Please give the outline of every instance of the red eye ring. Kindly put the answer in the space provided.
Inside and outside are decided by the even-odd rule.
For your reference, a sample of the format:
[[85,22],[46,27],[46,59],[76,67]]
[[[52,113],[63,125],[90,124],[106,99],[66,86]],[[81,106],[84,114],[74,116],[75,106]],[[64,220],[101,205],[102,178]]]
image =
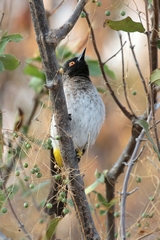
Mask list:
[[75,63],[76,62],[72,61],[69,63],[69,67],[73,66]]

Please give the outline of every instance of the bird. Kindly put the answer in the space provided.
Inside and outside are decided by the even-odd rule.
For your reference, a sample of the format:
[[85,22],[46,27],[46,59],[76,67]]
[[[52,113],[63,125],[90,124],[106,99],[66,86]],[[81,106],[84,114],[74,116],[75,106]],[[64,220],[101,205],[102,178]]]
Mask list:
[[[89,68],[85,60],[86,47],[81,54],[77,57],[72,58],[65,63],[63,69],[63,77],[62,75],[63,87],[67,106],[69,119],[70,121],[71,135],[76,155],[76,160],[79,162],[86,149],[90,147],[94,144],[102,126],[105,120],[105,106],[96,88],[93,84],[90,78],[89,73]],[[62,171],[63,165],[63,160],[60,151],[59,145],[59,141],[56,136],[57,136],[57,130],[53,112],[51,124],[50,132],[53,150],[52,148],[51,153],[51,166],[50,164],[52,178],[51,185],[51,189],[47,198],[45,206],[45,212],[49,215],[55,214],[57,216],[63,216],[63,210],[66,203],[59,200],[59,196],[61,191],[67,195],[67,191],[68,189],[67,185],[63,186],[64,177],[59,177]],[[51,203],[49,208],[46,207],[47,203]]]

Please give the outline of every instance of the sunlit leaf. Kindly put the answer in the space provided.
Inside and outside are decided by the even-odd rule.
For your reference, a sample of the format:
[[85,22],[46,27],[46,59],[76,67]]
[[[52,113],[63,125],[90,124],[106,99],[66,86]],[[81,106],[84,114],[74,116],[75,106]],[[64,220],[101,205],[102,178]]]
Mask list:
[[6,70],[15,70],[20,64],[19,60],[17,58],[10,54],[2,54],[4,55],[0,55],[0,61],[3,63],[5,71]]
[[143,23],[138,22],[134,22],[130,17],[126,17],[126,18],[121,20],[115,21],[108,19],[106,19],[104,23],[104,27],[108,26],[112,29],[118,31],[123,30],[121,31],[130,32],[137,32],[144,33],[145,29],[142,24]]
[[94,183],[89,186],[85,189],[85,193],[86,195],[92,192],[100,183],[101,182],[95,181]]
[[45,240],[50,240],[55,232],[56,230],[56,228],[59,222],[62,218],[58,217],[57,217],[53,219],[49,222],[49,223],[47,227],[46,235]]

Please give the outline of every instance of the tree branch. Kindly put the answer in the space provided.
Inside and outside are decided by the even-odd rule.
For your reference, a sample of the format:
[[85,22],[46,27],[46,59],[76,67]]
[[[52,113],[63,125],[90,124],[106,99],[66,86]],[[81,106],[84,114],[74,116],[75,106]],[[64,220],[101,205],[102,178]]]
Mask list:
[[[151,71],[154,71],[158,66],[158,54],[157,43],[159,27],[159,0],[153,0],[153,22],[151,34],[150,38],[151,52]],[[157,91],[154,85],[155,84],[151,84],[151,106],[152,114],[153,126],[156,142],[159,152],[160,150],[159,137],[158,137],[156,121],[155,116],[155,111],[154,104],[156,103],[157,99]]]
[[78,2],[76,7],[71,16],[66,22],[65,24],[58,29],[51,30],[48,32],[46,41],[49,43],[52,43],[54,46],[55,47],[59,44],[61,40],[63,40],[72,29],[77,21],[81,12],[82,12],[83,8],[87,2],[87,0],[82,0]]
[[74,25],[78,18],[86,2],[87,1],[82,0],[78,2],[77,6],[74,12],[70,18],[67,23],[58,30],[54,31],[54,38],[52,43],[45,39],[47,35],[48,37],[49,29],[45,13],[43,2],[42,0],[30,0],[30,9],[35,30],[37,42],[38,44],[46,75],[47,81],[46,85],[49,90],[52,106],[54,113],[57,130],[58,134],[60,137],[59,143],[62,156],[66,173],[68,175],[70,182],[69,186],[76,213],[83,238],[87,240],[91,239],[95,240],[99,240],[100,238],[96,230],[90,211],[86,196],[84,190],[84,186],[82,178],[79,171],[78,165],[75,154],[73,143],[71,138],[70,129],[70,122],[68,116],[67,108],[63,88],[62,79],[58,69],[58,65],[55,54],[55,47],[65,36],[71,29]]

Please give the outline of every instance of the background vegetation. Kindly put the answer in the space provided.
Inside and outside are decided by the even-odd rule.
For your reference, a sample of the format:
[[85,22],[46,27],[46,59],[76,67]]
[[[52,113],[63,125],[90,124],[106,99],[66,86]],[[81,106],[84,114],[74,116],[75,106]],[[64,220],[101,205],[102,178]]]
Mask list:
[[[106,105],[106,120],[95,145],[84,156],[80,163],[80,170],[83,175],[88,199],[93,218],[101,239],[113,239],[110,234],[112,228],[116,239],[122,239],[122,211],[125,211],[125,229],[126,237],[130,239],[160,239],[159,218],[159,136],[159,104],[154,111],[155,100],[158,96],[159,80],[158,57],[158,28],[155,30],[155,17],[159,17],[159,4],[156,12],[154,6],[159,1],[139,1],[128,0],[124,1],[88,1],[76,24],[72,30],[60,44],[56,50],[57,59],[60,67],[69,58],[81,52],[83,48],[87,46],[87,61],[89,65],[92,80],[99,91]],[[47,196],[50,182],[49,155],[50,144],[49,140],[49,131],[52,112],[48,91],[44,86],[45,78],[31,20],[28,2],[16,1],[0,1],[1,32],[0,51],[0,98],[1,120],[1,149],[0,153],[1,167],[0,182],[1,186],[0,195],[0,235],[7,239],[45,239],[47,226],[49,220],[43,212],[43,205]],[[76,5],[76,1],[51,1],[44,1],[49,25],[52,29],[58,28],[66,21],[73,11]],[[116,184],[110,182],[112,187],[112,197],[106,196],[106,187],[107,171],[114,170],[113,165],[121,158],[133,135],[133,127],[137,120],[136,130],[137,134],[134,140],[141,134],[137,151],[135,155],[130,154],[124,161],[123,167],[117,175]],[[80,239],[80,234],[73,206],[69,196],[68,203],[70,212],[59,223],[57,228],[56,239]],[[113,29],[115,25],[106,22],[105,29],[103,25],[106,19],[118,21],[129,16],[136,22],[140,22],[145,29],[145,33],[138,31],[128,34],[132,29],[123,29],[119,32]],[[118,100],[125,109],[120,109],[106,83],[101,66],[106,62],[104,69],[107,80]],[[156,32],[155,43],[156,54],[151,50],[152,46],[150,40]],[[124,210],[121,201],[125,200],[127,193],[129,193]],[[127,182],[127,190],[123,190]],[[110,219],[112,226],[108,225]],[[127,164],[129,158],[131,164]],[[133,143],[133,150],[136,149]],[[115,220],[115,230],[113,227]]]

